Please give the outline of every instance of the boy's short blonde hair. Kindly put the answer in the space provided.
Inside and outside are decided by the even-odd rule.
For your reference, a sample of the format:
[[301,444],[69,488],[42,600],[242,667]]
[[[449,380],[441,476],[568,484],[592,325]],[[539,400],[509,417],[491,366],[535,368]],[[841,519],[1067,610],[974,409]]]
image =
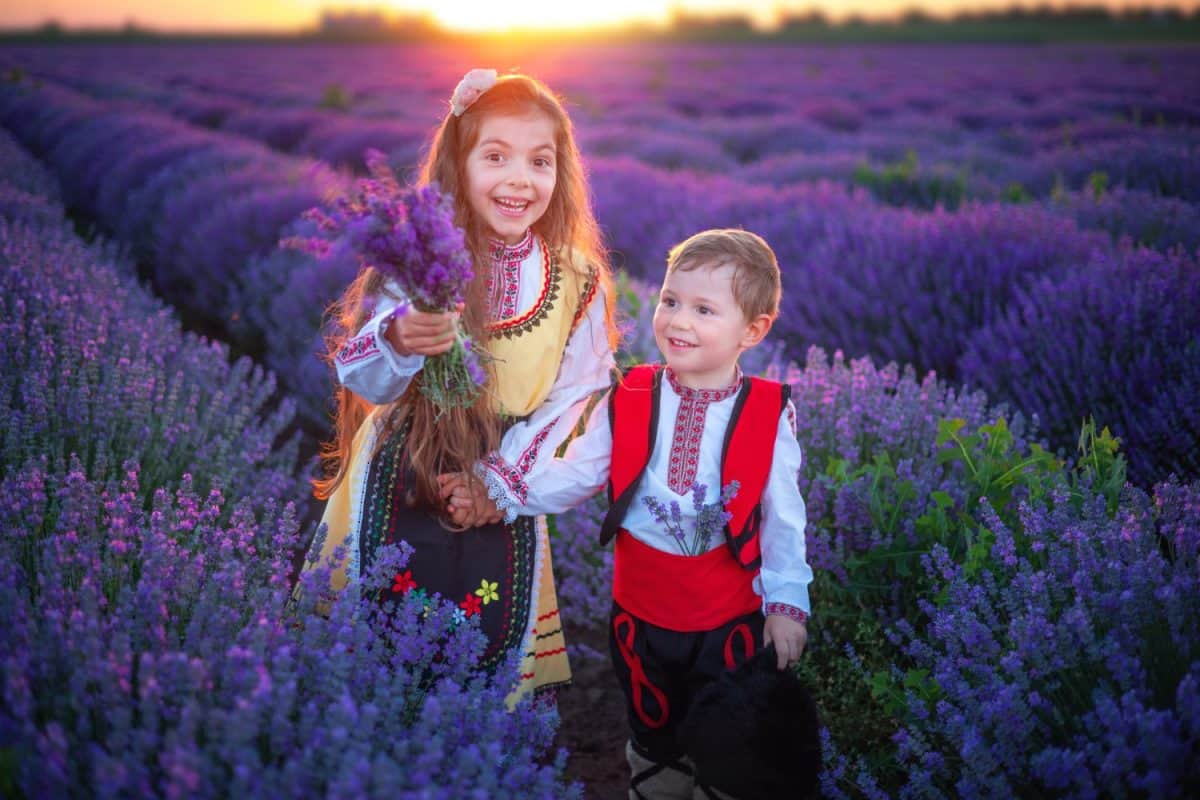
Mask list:
[[740,229],[711,229],[695,234],[671,249],[668,255],[667,275],[677,271],[689,271],[699,268],[714,268],[729,264],[735,269],[732,283],[733,295],[748,321],[765,314],[773,319],[778,315],[781,293],[781,273],[774,253],[766,241],[756,234]]

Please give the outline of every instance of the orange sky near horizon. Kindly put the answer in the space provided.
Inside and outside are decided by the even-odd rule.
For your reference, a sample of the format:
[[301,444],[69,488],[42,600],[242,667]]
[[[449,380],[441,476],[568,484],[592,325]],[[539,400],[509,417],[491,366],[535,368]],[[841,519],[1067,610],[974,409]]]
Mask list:
[[[134,21],[138,26],[170,32],[207,31],[297,31],[313,27],[323,9],[379,9],[396,13],[425,12],[446,28],[465,31],[492,31],[516,28],[580,28],[634,21],[656,24],[666,23],[673,8],[699,13],[731,11],[747,14],[760,26],[769,26],[780,11],[820,10],[834,20],[854,13],[875,17],[892,15],[914,7],[936,14],[947,14],[966,9],[976,10],[1048,4],[1043,0],[794,0],[768,0],[764,2],[737,2],[733,0],[606,0],[600,3],[574,4],[560,0],[489,0],[485,3],[427,0],[209,0],[203,3],[172,0],[119,0],[98,4],[91,0],[6,0],[0,7],[0,28],[30,28],[54,19],[68,29],[91,28],[117,28]],[[1200,0],[1048,0],[1051,6],[1104,5],[1114,8],[1178,8],[1193,12],[1200,4]]]

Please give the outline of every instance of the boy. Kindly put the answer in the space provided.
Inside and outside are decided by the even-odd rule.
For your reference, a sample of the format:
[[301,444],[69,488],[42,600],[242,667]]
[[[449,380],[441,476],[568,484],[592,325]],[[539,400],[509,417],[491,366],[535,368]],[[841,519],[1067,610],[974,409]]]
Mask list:
[[[616,672],[627,699],[632,736],[626,749],[632,772],[630,798],[691,798],[692,770],[675,735],[698,691],[751,657],[759,646],[774,643],[779,670],[798,660],[805,646],[811,572],[805,560],[805,508],[796,483],[802,455],[795,438],[795,412],[785,385],[741,375],[740,353],[762,342],[779,311],[780,271],[772,250],[758,235],[737,229],[700,232],[672,249],[653,322],[655,338],[667,364],[635,366],[596,409],[561,459],[546,459],[521,480],[520,473],[494,458],[480,471],[498,510],[508,516],[564,512],[607,486],[611,507],[600,532],[602,545],[615,538],[610,648]],[[452,508],[477,513],[484,501],[460,480],[444,489]],[[723,498],[726,523],[711,506]],[[690,495],[694,502],[665,508]]]

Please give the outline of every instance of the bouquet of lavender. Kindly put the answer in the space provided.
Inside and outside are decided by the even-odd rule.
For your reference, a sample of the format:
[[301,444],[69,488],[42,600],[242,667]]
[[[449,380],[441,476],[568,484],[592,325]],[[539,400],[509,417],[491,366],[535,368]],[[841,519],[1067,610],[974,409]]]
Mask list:
[[667,508],[654,496],[644,496],[642,500],[657,522],[677,541],[683,554],[693,556],[707,552],[711,538],[720,535],[731,515],[724,510],[726,504],[736,496],[741,484],[735,480],[724,486],[716,503],[704,504],[707,486],[699,483],[692,483],[692,501],[695,514],[694,529],[689,536],[684,530],[683,514],[679,502],[673,499]]
[[[315,207],[304,214],[315,226],[314,235],[288,237],[282,244],[323,258],[354,258],[363,266],[373,267],[400,285],[412,307],[424,312],[454,311],[464,300],[465,291],[474,274],[463,230],[455,225],[453,198],[440,192],[436,184],[418,188],[401,188],[383,153],[370,149],[365,156],[370,176],[356,181],[348,195],[338,199],[329,210]],[[460,331],[455,345],[446,353],[426,358],[420,389],[440,410],[473,405],[487,376],[480,361],[484,354]],[[401,305],[397,313],[404,313],[408,306]]]

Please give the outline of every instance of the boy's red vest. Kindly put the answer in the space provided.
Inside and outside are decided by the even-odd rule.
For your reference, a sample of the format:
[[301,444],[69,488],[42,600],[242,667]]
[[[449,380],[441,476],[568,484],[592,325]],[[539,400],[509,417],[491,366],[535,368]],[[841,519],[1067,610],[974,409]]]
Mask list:
[[[653,620],[645,612],[638,615],[675,630],[701,630],[725,622],[723,607],[740,615],[757,606],[757,597],[750,588],[751,574],[761,566],[760,528],[762,519],[761,498],[769,478],[780,415],[786,407],[790,392],[788,386],[760,378],[743,378],[725,435],[721,458],[721,485],[737,480],[740,489],[724,509],[732,516],[724,529],[727,546],[696,557],[662,554],[628,535],[618,538],[614,592],[620,604],[643,605],[632,595],[641,595],[654,577],[656,595],[644,605],[663,609]],[[640,484],[656,440],[662,376],[660,365],[641,365],[630,370],[611,395],[609,413],[613,436],[612,464],[608,492],[611,505],[600,531],[601,545],[616,537]],[[696,591],[712,598],[707,612],[696,607]],[[678,591],[665,590],[664,583],[675,584]]]

